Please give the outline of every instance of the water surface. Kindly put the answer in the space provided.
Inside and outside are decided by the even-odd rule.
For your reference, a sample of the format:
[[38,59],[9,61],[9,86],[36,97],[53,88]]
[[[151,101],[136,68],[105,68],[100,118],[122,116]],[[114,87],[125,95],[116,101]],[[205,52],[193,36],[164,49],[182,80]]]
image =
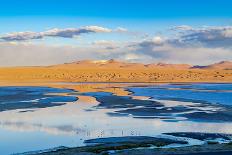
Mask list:
[[[74,83],[69,84],[81,89],[72,90],[67,87],[67,89],[63,89],[47,87],[0,87],[0,127],[1,143],[0,141],[1,154],[8,154],[47,149],[62,146],[80,146],[84,145],[84,140],[89,139],[103,137],[132,136],[154,136],[170,132],[209,132],[232,133],[231,107],[232,101],[232,84],[156,84],[152,85],[134,84],[107,84],[101,87],[96,84],[84,84]],[[122,94],[117,92],[123,92]]]

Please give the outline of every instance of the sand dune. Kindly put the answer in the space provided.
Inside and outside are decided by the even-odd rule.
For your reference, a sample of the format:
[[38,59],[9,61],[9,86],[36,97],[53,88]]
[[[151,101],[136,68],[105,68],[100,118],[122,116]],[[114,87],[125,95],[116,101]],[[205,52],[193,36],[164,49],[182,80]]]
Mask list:
[[133,63],[118,61],[112,59],[110,60],[101,60],[97,61],[89,60],[85,60],[69,63],[67,63],[59,65],[55,65],[52,67],[67,67],[86,68],[91,68],[95,67],[104,68],[127,68],[131,69],[136,68],[140,68],[147,69],[145,68],[164,69],[211,69],[228,70],[232,69],[232,62],[228,61],[223,61],[205,66],[200,66],[198,65],[194,66],[187,64],[177,64],[159,63],[144,64],[140,63]]
[[113,59],[109,60],[103,60],[95,61],[89,60],[85,60],[69,63],[62,64],[60,65],[56,65],[52,67],[68,67],[85,68],[96,68],[94,67],[101,68],[137,68],[137,67],[141,68],[145,68],[146,66],[146,65],[138,63],[132,63],[117,61]]
[[152,64],[130,63],[113,60],[101,61],[97,61],[86,60],[57,65],[41,67],[16,67],[0,68],[0,83],[19,82],[62,82],[232,82],[232,62],[225,61],[207,66],[193,66],[186,64],[166,64],[162,63]]
[[221,61],[221,62],[213,64],[206,66],[195,66],[192,68],[207,69],[214,69],[217,70],[215,69],[226,70],[232,70],[232,62],[228,61]]
[[177,69],[189,69],[193,66],[186,64],[172,64],[160,63],[154,63],[156,64],[151,64],[145,65],[148,67],[155,68],[159,68],[166,69],[164,68]]

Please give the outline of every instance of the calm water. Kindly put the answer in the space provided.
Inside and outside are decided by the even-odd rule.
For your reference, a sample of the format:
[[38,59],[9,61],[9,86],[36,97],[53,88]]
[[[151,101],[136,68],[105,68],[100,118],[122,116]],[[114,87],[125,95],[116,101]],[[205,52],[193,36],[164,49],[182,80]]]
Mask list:
[[[124,136],[133,135],[131,136],[141,135],[152,136],[159,135],[166,132],[188,131],[201,132],[213,132],[232,133],[232,116],[230,118],[232,102],[232,84],[159,84],[146,86],[134,84],[134,85],[121,84],[120,87],[116,84],[107,85],[105,88],[100,88],[90,89],[92,84],[88,84],[88,88],[83,85],[86,91],[75,91],[68,89],[61,89],[45,87],[0,87],[0,133],[1,137],[0,146],[0,155],[39,150],[52,148],[60,146],[79,146],[84,145],[84,140],[94,138],[103,137]],[[119,92],[124,91],[130,93],[129,97],[115,92]],[[82,84],[72,84],[77,86]]]

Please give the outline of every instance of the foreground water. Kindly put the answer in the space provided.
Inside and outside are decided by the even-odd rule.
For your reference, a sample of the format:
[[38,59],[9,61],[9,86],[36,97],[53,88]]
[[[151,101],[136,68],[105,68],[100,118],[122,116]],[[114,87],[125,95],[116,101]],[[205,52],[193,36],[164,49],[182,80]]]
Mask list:
[[104,85],[100,90],[98,86],[94,89],[90,89],[93,84],[74,84],[70,84],[86,90],[78,89],[74,90],[53,88],[49,87],[0,87],[0,133],[1,137],[0,146],[0,150],[1,154],[8,154],[47,149],[62,146],[80,146],[84,145],[84,140],[89,139],[103,137],[134,136],[155,136],[167,132],[209,132],[232,133],[232,84],[157,84],[153,85],[133,84],[116,84]]

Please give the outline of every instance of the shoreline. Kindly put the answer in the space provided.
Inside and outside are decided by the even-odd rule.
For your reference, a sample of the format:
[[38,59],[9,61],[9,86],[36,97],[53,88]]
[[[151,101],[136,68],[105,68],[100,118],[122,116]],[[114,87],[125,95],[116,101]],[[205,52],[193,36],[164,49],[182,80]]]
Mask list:
[[[159,155],[167,155],[171,154],[175,155],[180,154],[184,155],[201,154],[208,155],[212,153],[218,154],[225,153],[232,153],[232,144],[231,140],[230,135],[214,133],[211,134],[207,133],[186,133],[187,135],[181,139],[181,137],[166,138],[158,137],[160,138],[154,137],[139,136],[123,137],[117,137],[101,138],[86,140],[85,142],[86,146],[72,147],[59,147],[46,150],[42,150],[30,152],[26,152],[18,155],[25,155],[29,154],[38,155],[93,155],[98,154],[105,155],[109,154],[116,155],[126,155],[130,154],[141,155],[146,154],[150,155],[154,154]],[[197,144],[193,145],[189,144],[189,140],[191,141],[190,137],[194,137],[192,140],[200,140],[203,144]],[[215,141],[213,141],[222,136],[224,139],[228,139],[229,141],[222,143]],[[189,137],[190,139],[187,141],[185,139]],[[176,143],[180,146],[175,146]],[[87,144],[90,143],[90,145]]]
[[98,82],[93,81],[85,82],[87,81],[80,82],[82,81],[77,82],[67,81],[30,81],[26,82],[22,81],[0,81],[0,86],[5,86],[9,85],[10,86],[16,84],[16,87],[19,83],[19,85],[23,84],[28,85],[35,84],[36,87],[39,83],[39,85],[50,84],[48,85],[53,84],[65,85],[68,84],[142,84],[140,85],[145,84],[151,85],[154,84],[181,84],[179,85],[184,84],[231,84],[232,82],[232,81],[221,81],[223,82],[215,81],[180,81],[182,82],[176,81],[165,81],[147,82],[132,82],[128,81],[122,82],[112,82],[106,81]]
[[[157,143],[152,142],[152,145],[156,144],[159,148],[151,148],[151,144],[146,141],[135,144],[135,141],[118,144],[111,145],[107,145],[87,146],[70,148],[66,147],[60,147],[56,150],[52,149],[48,150],[48,152],[42,152],[38,153],[38,152],[32,153],[38,155],[72,155],[85,154],[83,155],[92,154],[90,155],[97,154],[113,154],[117,155],[132,154],[138,154],[136,153],[145,154],[151,154],[164,155],[165,151],[169,154],[181,153],[186,155],[190,155],[190,153],[197,153],[202,152],[210,154],[214,152],[218,153],[218,151],[222,152],[229,151],[229,153],[232,153],[232,147],[231,143],[227,144],[219,144],[214,142],[214,139],[221,138],[213,136],[212,141],[210,141],[210,144],[197,146],[191,145],[190,147],[184,146],[185,147],[163,148],[159,147],[160,145],[163,146],[163,142],[161,141],[155,142]],[[85,82],[82,86],[81,83],[72,88],[74,90],[79,90],[83,89],[83,92],[76,93],[82,95],[86,91],[84,86],[89,84],[87,92],[90,92],[89,86],[92,86],[91,91],[99,91],[99,87],[103,92],[103,90],[108,92],[110,91],[114,92],[116,88],[124,89],[125,85],[120,85],[120,82],[116,87],[112,87],[108,85],[110,83],[98,83],[102,87],[96,86],[95,88],[94,84]],[[110,101],[112,104],[108,105],[112,108],[119,106],[118,101],[120,101],[122,105],[126,105],[126,103],[131,103],[132,99],[130,96],[121,98],[119,95],[118,97],[114,98],[114,102]],[[133,99],[133,103],[138,107],[142,104],[148,107],[152,104],[156,108],[155,102],[147,101],[140,101],[137,99]],[[98,98],[97,100],[104,105],[100,106],[106,106],[105,108],[109,108],[105,104],[108,99],[113,97],[109,96],[109,98]],[[173,107],[172,109],[174,113],[181,111]],[[62,87],[71,87],[72,83],[69,85],[62,85]],[[155,113],[158,114],[158,112],[164,113],[158,109]],[[138,112],[143,112],[143,109],[139,110]],[[160,103],[157,103],[158,108]],[[33,154],[29,152],[28,154],[32,155]],[[166,112],[168,113],[171,111],[169,110]],[[53,83],[54,86],[57,83]],[[164,110],[168,110],[165,107]],[[181,110],[187,110],[186,108]],[[189,134],[193,136],[193,133]],[[25,153],[22,155],[26,155],[27,153]],[[135,83],[129,83],[132,84],[137,84]],[[163,132],[165,130],[160,130]],[[215,151],[215,146],[217,148]],[[80,88],[77,86],[81,86]],[[113,88],[113,90],[109,89]],[[122,137],[118,138],[121,139]],[[127,112],[130,113],[130,111]],[[207,148],[207,150],[204,149]],[[140,83],[143,84],[145,83]],[[127,91],[129,90],[124,90]],[[181,136],[176,136],[179,137]]]
[[[154,149],[150,148],[136,148],[120,150],[110,150],[96,153],[91,150],[99,151],[97,150],[99,146],[95,146],[89,147],[88,146],[69,148],[65,148],[52,149],[49,151],[41,151],[37,153],[32,153],[31,155],[98,155],[96,154],[105,155],[126,155],[130,154],[137,155],[145,155],[143,154],[150,155],[171,155],[169,154],[176,155],[217,155],[219,154],[224,155],[228,155],[232,154],[232,147],[228,144],[214,144],[208,145],[210,144],[207,144],[203,145],[185,147],[171,148],[166,149],[158,148]],[[15,154],[18,155],[30,155],[28,153],[23,153],[21,154]],[[223,148],[225,147],[229,147],[229,148],[225,150]],[[217,149],[214,148],[216,147]]]

